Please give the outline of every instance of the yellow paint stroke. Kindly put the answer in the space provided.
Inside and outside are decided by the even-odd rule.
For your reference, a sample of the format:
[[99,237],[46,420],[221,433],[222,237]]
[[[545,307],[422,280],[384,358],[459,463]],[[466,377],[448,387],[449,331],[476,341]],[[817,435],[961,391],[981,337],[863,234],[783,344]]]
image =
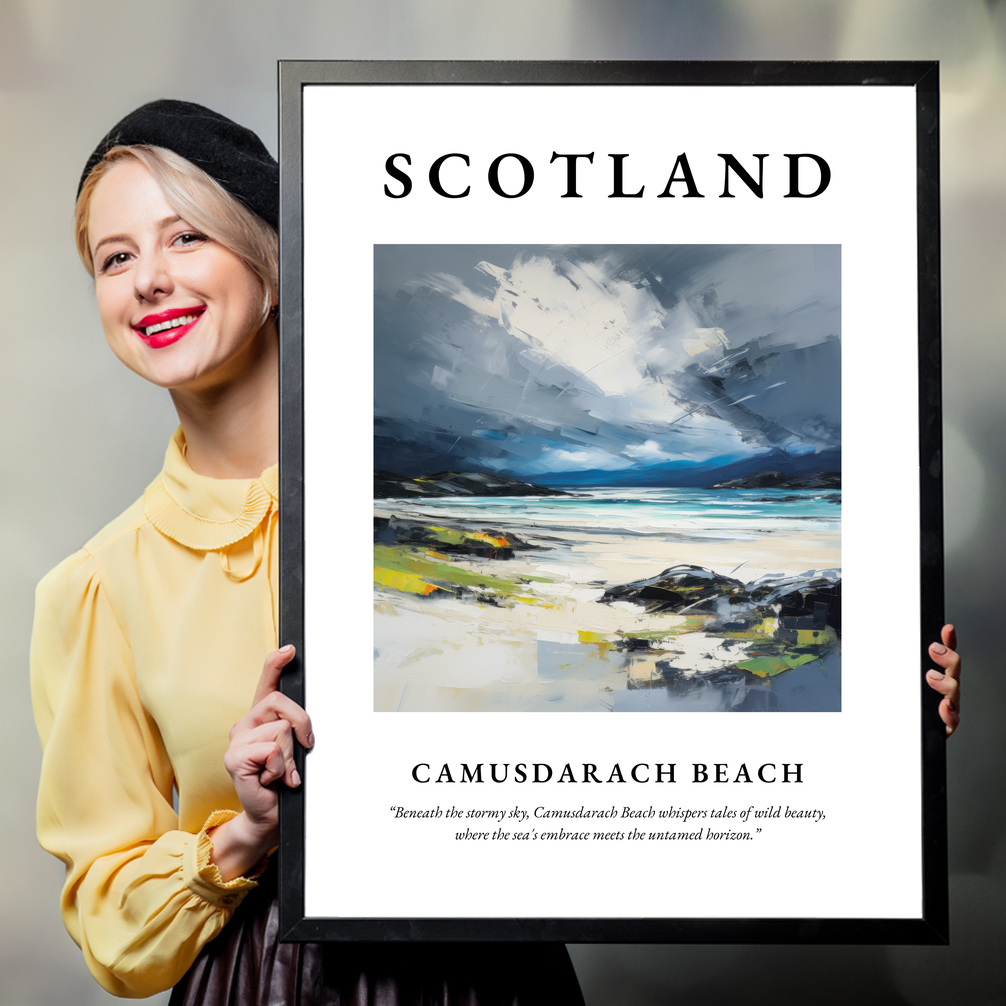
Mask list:
[[512,543],[508,538],[500,536],[492,536],[483,532],[474,532],[428,524],[428,529],[434,533],[438,541],[448,544],[461,545],[473,542],[487,544],[494,548],[512,548]]
[[599,651],[599,655],[601,659],[606,659],[607,650],[613,645],[608,635],[586,630],[578,630],[578,641],[582,644],[592,644],[597,646]]
[[426,582],[420,577],[412,573],[375,566],[374,571],[374,583],[400,591],[425,596],[441,588]]
[[795,644],[799,647],[814,646],[819,646],[828,641],[826,635],[826,630],[810,629],[796,629],[797,640]]
[[[716,633],[724,638],[749,639],[774,636],[778,628],[778,620],[773,617],[768,617],[744,630],[733,630]],[[822,638],[816,638],[812,641],[817,645],[823,641],[823,632],[819,633]]]
[[503,548],[512,547],[510,540],[504,537],[492,536],[482,532],[472,532],[471,537],[477,541],[484,541],[496,548]]

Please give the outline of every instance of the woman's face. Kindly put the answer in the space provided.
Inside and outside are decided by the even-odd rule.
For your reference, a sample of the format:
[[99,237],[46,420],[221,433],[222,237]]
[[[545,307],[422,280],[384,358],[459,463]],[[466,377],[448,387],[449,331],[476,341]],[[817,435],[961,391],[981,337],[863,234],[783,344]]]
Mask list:
[[94,263],[97,303],[107,341],[120,360],[137,374],[162,387],[197,392],[237,380],[257,355],[254,344],[260,330],[263,290],[258,278],[237,255],[191,227],[172,210],[155,179],[144,165],[128,157],[113,164],[95,186],[89,210],[88,239]]

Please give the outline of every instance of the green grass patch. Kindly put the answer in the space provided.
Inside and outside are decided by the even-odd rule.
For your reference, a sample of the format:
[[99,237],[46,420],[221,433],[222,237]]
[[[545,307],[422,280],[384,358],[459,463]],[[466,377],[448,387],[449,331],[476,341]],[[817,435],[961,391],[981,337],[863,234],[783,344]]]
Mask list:
[[737,662],[735,666],[761,677],[770,677],[812,661],[821,659],[818,655],[810,654],[798,654],[786,652],[775,656],[763,656]]
[[538,576],[523,576],[519,578],[507,578],[468,570],[455,563],[438,561],[424,551],[416,551],[406,545],[394,545],[374,544],[375,581],[394,588],[394,578],[382,572],[379,580],[377,570],[396,572],[416,577],[430,585],[443,588],[460,587],[489,590],[508,598],[525,589],[529,581],[551,583],[551,579]]

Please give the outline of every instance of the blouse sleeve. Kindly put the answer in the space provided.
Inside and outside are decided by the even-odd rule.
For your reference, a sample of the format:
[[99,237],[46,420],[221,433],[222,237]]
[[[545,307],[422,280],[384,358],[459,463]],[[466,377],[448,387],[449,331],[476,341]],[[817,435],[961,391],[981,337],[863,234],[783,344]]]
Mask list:
[[89,970],[104,989],[118,996],[146,997],[171,987],[184,975],[205,943],[217,936],[255,881],[244,877],[225,882],[210,860],[211,843],[206,831],[235,815],[232,810],[214,813],[197,835],[180,831],[172,802],[173,771],[156,726],[140,702],[130,647],[100,585],[93,558],[85,551],[68,558],[38,585],[31,651],[31,674],[34,715],[44,750],[37,813],[38,836],[41,846],[64,862],[67,871],[60,904],[66,929],[82,949]]

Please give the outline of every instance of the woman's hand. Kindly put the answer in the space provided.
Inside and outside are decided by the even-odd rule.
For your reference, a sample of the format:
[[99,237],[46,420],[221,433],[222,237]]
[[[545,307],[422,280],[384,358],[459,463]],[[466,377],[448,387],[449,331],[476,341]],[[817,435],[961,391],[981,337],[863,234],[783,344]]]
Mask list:
[[269,653],[249,713],[232,727],[224,764],[230,774],[243,809],[242,813],[209,833],[213,848],[211,857],[225,881],[244,874],[254,867],[278,840],[278,792],[273,784],[282,779],[287,786],[297,788],[301,781],[294,762],[293,735],[306,747],[313,747],[314,740],[310,718],[303,708],[278,690],[278,682],[283,669],[296,654],[293,645]]
[[957,643],[955,628],[949,624],[944,626],[941,632],[941,643],[932,643],[929,648],[929,655],[943,670],[930,669],[926,676],[928,685],[944,696],[939,705],[939,714],[945,725],[948,738],[959,725],[961,658],[956,651]]

